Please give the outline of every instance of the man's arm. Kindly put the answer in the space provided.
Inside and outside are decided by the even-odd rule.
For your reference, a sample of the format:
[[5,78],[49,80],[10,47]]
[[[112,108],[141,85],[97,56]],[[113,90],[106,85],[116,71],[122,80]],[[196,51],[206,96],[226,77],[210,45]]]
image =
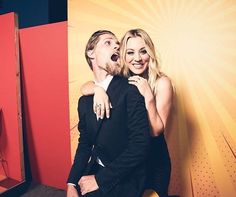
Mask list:
[[150,132],[149,124],[148,120],[147,113],[145,106],[144,99],[139,93],[136,87],[132,86],[128,91],[126,99],[127,110],[128,138],[128,143],[127,147],[121,155],[117,158],[110,164],[98,172],[95,177],[100,189],[105,193],[109,191],[113,187],[123,178],[145,160],[149,146],[150,136],[149,132]]
[[72,166],[67,182],[68,183],[72,183],[76,185],[78,184],[79,179],[80,179],[90,157],[91,153],[92,146],[89,142],[86,130],[85,111],[82,109],[84,108],[86,104],[84,103],[86,102],[85,97],[81,97],[79,100],[78,106],[79,120],[78,128],[80,132],[80,135],[78,145],[75,156],[73,165]]

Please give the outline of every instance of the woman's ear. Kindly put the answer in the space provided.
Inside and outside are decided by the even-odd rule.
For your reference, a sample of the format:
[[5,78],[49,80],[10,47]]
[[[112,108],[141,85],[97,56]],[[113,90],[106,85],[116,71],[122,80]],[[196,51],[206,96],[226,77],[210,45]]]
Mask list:
[[94,52],[93,54],[94,50],[88,50],[87,53],[88,57],[91,59],[95,58],[94,57]]

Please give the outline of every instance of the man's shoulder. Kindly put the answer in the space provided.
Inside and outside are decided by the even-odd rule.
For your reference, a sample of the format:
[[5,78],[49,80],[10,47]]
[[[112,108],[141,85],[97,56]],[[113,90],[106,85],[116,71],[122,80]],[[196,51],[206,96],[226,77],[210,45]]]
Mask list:
[[121,82],[125,84],[126,83],[127,84],[128,83],[128,79],[125,77],[120,75],[116,75],[112,78],[115,80]]
[[83,95],[79,98],[78,102],[78,105],[82,106],[81,105],[83,106],[84,105],[86,105],[86,104],[89,100],[93,99],[92,96],[88,96]]
[[126,93],[131,91],[132,92],[137,92],[135,93],[139,94],[139,92],[136,86],[133,85],[128,83],[128,78],[123,76],[117,75],[118,76],[114,76],[114,80],[116,80],[118,84],[119,84],[123,91],[123,92],[127,92]]

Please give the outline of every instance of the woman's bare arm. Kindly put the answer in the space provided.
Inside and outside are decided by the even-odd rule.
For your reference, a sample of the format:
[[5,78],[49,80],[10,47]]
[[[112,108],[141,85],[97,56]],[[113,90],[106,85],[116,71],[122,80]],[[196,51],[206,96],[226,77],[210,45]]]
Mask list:
[[137,86],[138,90],[143,95],[145,99],[145,103],[148,114],[151,130],[151,135],[153,136],[157,136],[161,134],[166,126],[167,122],[171,109],[173,92],[172,85],[168,77],[162,77],[157,81],[158,85],[157,88],[157,92],[158,92],[156,96],[154,96],[148,83],[147,80],[139,76],[133,76],[129,78],[129,83]]
[[82,94],[82,95],[89,96],[87,95],[92,95],[95,93],[94,90],[95,86],[96,87],[95,83],[93,81],[89,81],[85,83],[81,86],[80,90]]
[[153,136],[157,136],[161,134],[164,130],[166,127],[167,121],[170,114],[172,105],[173,89],[171,82],[168,77],[163,77],[158,80],[157,92],[157,96],[156,94],[155,99],[151,99],[150,101],[147,101],[147,108],[149,117],[150,125],[152,129],[152,134]]
[[108,96],[106,92],[102,87],[95,85],[96,84],[92,81],[88,81],[82,85],[80,90],[82,94],[86,96],[90,95],[94,95],[93,102],[93,109],[97,116],[97,120],[99,118],[103,119],[105,115],[108,119],[110,115],[110,108],[112,107]]

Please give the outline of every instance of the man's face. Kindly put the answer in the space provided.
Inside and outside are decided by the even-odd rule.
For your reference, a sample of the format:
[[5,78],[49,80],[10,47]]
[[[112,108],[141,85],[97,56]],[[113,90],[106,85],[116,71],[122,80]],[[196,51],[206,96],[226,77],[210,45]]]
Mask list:
[[110,34],[104,34],[99,37],[99,40],[97,44],[94,49],[92,54],[94,63],[95,64],[101,69],[112,75],[115,75],[120,73],[121,68],[119,62],[119,43],[116,37]]

